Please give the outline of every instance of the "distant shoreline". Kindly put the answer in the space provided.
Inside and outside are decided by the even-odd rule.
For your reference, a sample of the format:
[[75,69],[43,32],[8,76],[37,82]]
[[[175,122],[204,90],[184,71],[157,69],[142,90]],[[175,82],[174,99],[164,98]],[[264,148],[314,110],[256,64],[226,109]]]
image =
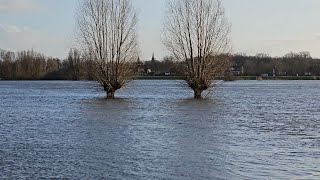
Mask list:
[[138,76],[133,79],[137,80],[184,80],[184,77],[182,76]]
[[268,76],[264,77],[260,76],[234,76],[233,79],[236,80],[320,80],[320,76]]
[[[264,77],[260,76],[233,76],[231,80],[228,81],[248,80],[320,80],[320,76],[268,76]],[[135,80],[184,80],[184,77],[182,76],[138,76],[133,79]],[[29,79],[18,79],[8,80],[0,79],[0,81],[95,81],[93,80],[76,80],[58,79],[34,79],[36,80]]]
[[[232,81],[243,80],[320,80],[320,76],[269,76],[265,77],[259,76],[233,76],[232,79]],[[139,76],[134,79],[138,80],[182,80],[185,78],[182,76]]]

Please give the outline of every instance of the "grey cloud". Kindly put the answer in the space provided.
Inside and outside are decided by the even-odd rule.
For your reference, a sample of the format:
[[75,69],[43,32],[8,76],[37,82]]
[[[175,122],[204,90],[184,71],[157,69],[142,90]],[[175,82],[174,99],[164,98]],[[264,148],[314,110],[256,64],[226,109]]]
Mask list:
[[316,33],[315,35],[314,33],[314,37],[318,39],[320,39],[320,33]]
[[33,49],[40,52],[50,56],[57,56],[61,58],[65,56],[67,50],[65,38],[61,37],[52,36],[42,32],[34,30],[28,27],[19,27],[14,25],[6,24],[0,24],[0,48],[15,51],[30,49]]
[[0,12],[21,12],[31,10],[37,9],[39,7],[36,4],[33,0],[0,0]]

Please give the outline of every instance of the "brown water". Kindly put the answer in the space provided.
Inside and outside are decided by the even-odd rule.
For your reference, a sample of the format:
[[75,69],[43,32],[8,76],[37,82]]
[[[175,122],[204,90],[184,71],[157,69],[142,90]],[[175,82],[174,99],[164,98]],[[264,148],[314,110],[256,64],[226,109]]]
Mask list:
[[118,92],[118,99],[112,100],[103,99],[104,94],[94,82],[69,82],[59,81],[55,82],[35,81],[8,82],[0,81],[0,179],[28,179],[51,178],[86,179],[219,179],[320,179],[320,81],[238,81],[223,84],[204,100],[193,100],[191,91],[187,89],[182,81],[133,81],[124,89]]

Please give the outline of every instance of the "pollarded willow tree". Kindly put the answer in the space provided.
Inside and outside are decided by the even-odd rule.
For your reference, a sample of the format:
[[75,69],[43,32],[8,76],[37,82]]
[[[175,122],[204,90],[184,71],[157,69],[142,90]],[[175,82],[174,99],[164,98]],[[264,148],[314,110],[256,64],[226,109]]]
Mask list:
[[230,35],[230,25],[226,17],[224,9],[221,0],[169,0],[165,22],[163,43],[176,59],[184,61],[185,67],[185,79],[189,86],[193,89],[195,98],[202,98],[202,92],[212,86],[217,79],[222,77],[228,68],[229,66],[229,61],[228,54],[231,48],[229,43]]
[[135,9],[133,7],[131,0],[83,0],[77,12],[77,22],[79,33],[78,39],[89,58],[93,60],[94,64],[92,71],[95,78],[101,85],[107,93],[107,97],[112,98],[114,97],[115,91],[126,85],[124,84],[133,77],[134,73],[132,66],[134,61],[138,58],[138,46],[136,29],[137,21],[137,17]]

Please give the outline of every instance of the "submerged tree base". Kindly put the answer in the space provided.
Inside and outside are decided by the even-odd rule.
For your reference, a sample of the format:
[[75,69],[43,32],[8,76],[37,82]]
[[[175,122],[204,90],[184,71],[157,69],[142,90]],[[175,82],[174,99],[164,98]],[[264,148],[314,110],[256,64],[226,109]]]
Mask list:
[[114,99],[115,97],[115,92],[107,92],[107,94],[106,98],[109,99]]
[[200,91],[194,90],[194,98],[197,99],[201,99],[202,97],[202,91]]
[[121,89],[122,85],[118,82],[117,81],[113,81],[108,83],[106,82],[100,83],[103,87],[106,93],[107,97],[107,99],[112,99],[116,96],[115,95],[116,90]]

